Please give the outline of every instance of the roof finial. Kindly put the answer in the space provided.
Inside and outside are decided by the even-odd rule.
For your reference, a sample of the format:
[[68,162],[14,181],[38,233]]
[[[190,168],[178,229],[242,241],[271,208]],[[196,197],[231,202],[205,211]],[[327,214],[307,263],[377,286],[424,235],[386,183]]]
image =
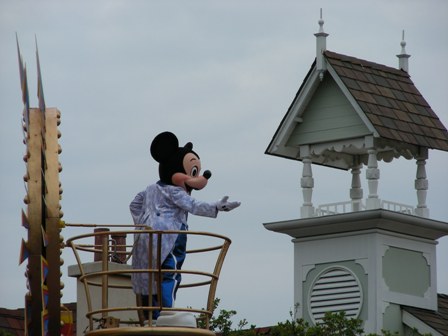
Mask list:
[[323,27],[324,21],[322,17],[322,8],[320,8],[320,18],[318,22],[319,26],[320,26],[319,31],[319,33],[324,33]]
[[406,44],[405,39],[405,30],[403,30],[402,33],[402,41],[400,42],[401,48],[402,46],[401,53],[402,54],[406,54],[405,48]]
[[326,69],[326,65],[324,59],[323,53],[326,49],[326,38],[329,34],[325,33],[323,29],[324,19],[323,21],[322,14],[322,7],[320,10],[320,18],[318,22],[319,26],[319,32],[314,34],[316,37],[316,67],[318,72],[319,70],[321,79],[322,79],[323,73]]
[[402,41],[400,42],[401,48],[401,53],[398,55],[397,56],[399,60],[399,69],[400,69],[408,73],[409,73],[409,64],[408,60],[410,56],[410,55],[406,53],[405,46],[406,46],[405,37],[405,32],[403,29],[402,34]]

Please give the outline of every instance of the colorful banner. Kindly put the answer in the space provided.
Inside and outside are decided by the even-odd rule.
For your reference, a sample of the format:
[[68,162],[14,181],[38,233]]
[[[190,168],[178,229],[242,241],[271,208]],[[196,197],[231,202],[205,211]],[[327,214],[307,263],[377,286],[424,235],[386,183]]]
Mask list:
[[48,274],[48,263],[46,259],[42,256],[41,257],[41,267],[42,285],[42,287],[45,282]]
[[42,312],[42,331],[41,335],[44,336],[50,336],[49,333],[49,317],[48,312],[45,308]]
[[67,309],[65,306],[61,306],[61,331],[60,329],[61,336],[73,336],[73,329],[74,325],[73,316],[73,312]]
[[49,295],[48,286],[44,285],[42,285],[42,305],[43,309],[45,309],[47,308]]

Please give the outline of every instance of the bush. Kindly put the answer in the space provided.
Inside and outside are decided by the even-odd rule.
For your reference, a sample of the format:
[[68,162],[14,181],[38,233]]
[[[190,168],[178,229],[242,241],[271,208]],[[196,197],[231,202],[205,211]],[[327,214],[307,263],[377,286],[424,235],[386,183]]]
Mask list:
[[[322,322],[314,326],[309,325],[309,323],[303,319],[295,319],[292,311],[290,311],[290,320],[283,322],[279,322],[278,325],[271,328],[270,335],[275,336],[358,336],[363,335],[364,331],[362,327],[362,320],[358,319],[348,318],[344,312],[331,313],[331,312],[326,313]],[[248,336],[257,335],[256,329],[256,325],[251,325],[249,329],[243,330],[248,324],[246,319],[240,320],[237,329],[232,329],[232,323],[231,319],[238,313],[234,310],[225,310],[221,309],[217,317],[212,316],[210,320],[210,330],[220,333],[223,336]],[[393,332],[382,330],[381,335],[373,334],[369,334],[365,336],[399,336],[398,332]],[[214,311],[216,310],[221,300],[217,298],[214,302]],[[414,329],[412,335],[419,336],[418,331]],[[422,336],[432,336],[426,334]]]
[[363,331],[361,327],[362,321],[358,319],[348,319],[345,314],[345,312],[333,313],[326,313],[322,322],[314,326],[310,326],[304,319],[294,319],[292,312],[290,312],[291,320],[283,323],[281,321],[277,326],[273,328],[272,335],[275,336],[347,336],[354,336],[361,335]]
[[[223,336],[237,335],[242,336],[247,336],[256,335],[254,330],[256,326],[252,325],[249,330],[242,330],[247,327],[248,323],[246,319],[239,321],[237,329],[232,329],[232,323],[231,318],[235,316],[238,313],[234,310],[227,310],[221,309],[218,316],[213,315],[210,320],[210,330],[219,333]],[[220,298],[215,298],[214,303],[213,312],[215,312],[220,302]],[[205,328],[205,323],[200,318],[199,323],[199,327]]]

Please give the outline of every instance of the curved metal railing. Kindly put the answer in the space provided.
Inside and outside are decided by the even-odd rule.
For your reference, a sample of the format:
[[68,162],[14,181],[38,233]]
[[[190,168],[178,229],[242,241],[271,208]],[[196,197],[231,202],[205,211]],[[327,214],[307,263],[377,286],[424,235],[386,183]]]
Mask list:
[[[140,226],[137,230],[106,231],[104,230],[72,237],[66,241],[66,246],[73,250],[79,269],[79,281],[84,286],[87,310],[86,317],[89,323],[87,335],[120,335],[120,327],[125,334],[144,332],[155,335],[160,334],[161,327],[153,326],[151,311],[155,310],[177,312],[191,312],[200,322],[200,326],[194,334],[207,334],[210,319],[213,313],[217,285],[225,257],[232,240],[219,234],[193,231],[159,231]],[[168,235],[181,233],[190,236],[200,237],[200,246],[194,249],[187,250],[187,256],[193,254],[210,255],[214,250],[217,255],[212,265],[213,270],[195,270],[187,269],[175,270],[162,268],[161,251],[161,241]],[[164,272],[187,274],[189,282],[181,284],[178,288],[207,287],[205,308],[191,307],[181,307],[169,308],[161,306],[161,285],[162,277]],[[147,273],[149,278],[148,285],[149,298],[158,294],[160,305],[153,306],[151,302],[146,306],[142,306],[140,297],[136,296],[136,305],[120,306],[111,305],[110,290],[114,289],[116,296],[118,291],[126,295],[132,295],[131,274]],[[153,268],[143,269],[135,269],[125,264],[132,256],[134,244],[126,245],[126,238],[121,243],[111,237],[123,237],[134,236],[133,242],[142,234],[148,235],[148,260],[153,260],[153,242],[155,242],[156,264]],[[138,321],[131,319],[117,319],[112,316],[115,312],[137,312]],[[85,270],[91,258],[85,259],[86,255],[94,255],[98,267]],[[93,304],[94,299],[99,300],[91,291],[95,288],[101,288],[101,305]],[[184,333],[181,328],[177,327],[170,331],[180,335],[192,334],[191,328]],[[143,311],[149,311],[149,321],[144,322]],[[119,282],[113,281],[114,277],[124,277],[128,280]],[[156,283],[155,290],[152,285],[153,281]]]

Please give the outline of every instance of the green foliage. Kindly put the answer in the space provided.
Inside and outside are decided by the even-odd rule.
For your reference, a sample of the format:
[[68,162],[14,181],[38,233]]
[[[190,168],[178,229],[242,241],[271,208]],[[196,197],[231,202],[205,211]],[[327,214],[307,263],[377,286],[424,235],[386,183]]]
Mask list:
[[[309,324],[303,319],[294,319],[294,315],[292,311],[289,312],[290,318],[291,319],[284,322],[279,322],[277,326],[273,328],[272,333],[273,336],[303,336],[312,335],[308,332],[309,328]],[[296,305],[295,310],[297,312],[298,305]]]
[[304,319],[294,319],[291,311],[290,313],[291,319],[283,323],[281,322],[275,327],[272,333],[275,336],[354,336],[361,335],[363,331],[361,327],[362,321],[358,319],[349,319],[345,316],[345,312],[333,313],[326,313],[322,322],[314,326],[310,326]]
[[360,319],[347,318],[345,312],[339,312],[337,313],[326,313],[323,319],[322,323],[319,324],[310,328],[314,335],[355,336],[363,334],[363,329],[361,328],[362,322]]
[[14,336],[13,334],[3,329],[0,329],[0,336]]
[[210,329],[212,330],[221,332],[223,336],[229,335],[231,331],[232,323],[231,318],[238,313],[234,310],[227,311],[222,309],[217,317],[213,317],[210,321]]
[[[373,334],[369,334],[365,336],[399,336],[399,333],[397,332],[392,332],[385,330],[381,330],[382,334],[381,335]],[[406,335],[413,336],[433,336],[430,333],[420,334],[416,328],[414,328],[411,332],[410,334],[406,334]]]
[[[382,332],[381,336],[397,336],[400,334],[397,332],[393,332],[395,333],[389,332],[391,331],[382,330]],[[365,335],[368,336],[379,336],[376,334],[367,334],[369,335]],[[419,334],[414,335],[416,336]]]
[[[273,336],[359,336],[363,335],[364,331],[362,327],[362,320],[358,319],[348,318],[344,312],[331,313],[331,312],[326,313],[321,323],[315,325],[311,325],[302,318],[298,319],[294,318],[295,314],[290,310],[290,319],[284,322],[279,322],[277,326],[272,327],[270,334]],[[232,329],[232,323],[231,319],[238,313],[234,310],[227,310],[221,309],[217,317],[213,315],[210,321],[210,330],[220,333],[223,336],[257,336],[256,325],[252,325],[247,329],[248,323],[246,319],[240,320],[236,329]],[[382,330],[381,335],[373,334],[369,334],[365,336],[398,336],[399,332],[393,332]],[[220,299],[216,298],[214,302],[214,312],[220,303]],[[412,336],[420,336],[415,328],[412,332]],[[432,336],[429,333],[421,336]],[[298,308],[296,304],[295,311],[296,313]]]
[[[232,329],[232,323],[231,318],[235,316],[238,313],[234,310],[228,310],[220,309],[218,316],[213,315],[209,321],[210,327],[209,329],[216,332],[220,332],[224,336],[237,335],[244,336],[248,336],[255,335],[254,327],[256,326],[252,325],[249,330],[242,330],[247,327],[248,323],[246,319],[239,321],[237,329]],[[213,314],[215,312],[220,302],[219,297],[214,300]],[[204,320],[199,319],[198,327],[205,328],[205,324]]]

